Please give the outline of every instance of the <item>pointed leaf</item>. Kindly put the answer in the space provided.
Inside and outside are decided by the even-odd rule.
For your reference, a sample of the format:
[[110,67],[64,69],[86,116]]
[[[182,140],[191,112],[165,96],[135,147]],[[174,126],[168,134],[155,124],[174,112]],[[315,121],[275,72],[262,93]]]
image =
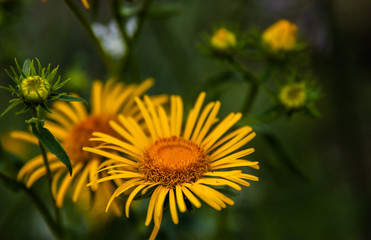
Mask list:
[[21,115],[19,114],[28,113],[26,112],[30,111],[30,107],[26,105],[23,109],[17,112],[16,111],[16,115]]
[[1,117],[2,117],[9,111],[24,101],[20,100],[22,99],[18,99],[18,100],[11,103],[3,112],[0,116]]
[[59,68],[59,66],[58,66],[52,70],[48,77],[49,80],[52,85],[55,75],[56,75]]
[[[27,77],[20,67],[16,59],[15,60],[15,61],[17,69],[23,78],[27,78]],[[15,73],[16,77],[17,75],[14,70],[12,71]]]
[[36,59],[38,66],[38,75],[41,76],[41,74],[42,68],[41,63],[37,57]]
[[44,103],[42,103],[40,104],[41,108],[42,108],[49,113],[52,114],[52,112],[50,108]]
[[8,91],[12,93],[13,91],[13,89],[7,87],[1,86],[0,85],[0,89],[2,89]]
[[[18,79],[17,75],[13,76],[8,72],[9,71],[5,69],[5,71],[7,74],[12,80],[13,81],[17,84],[18,84]],[[14,74],[14,68],[10,67],[12,70]]]
[[52,133],[47,129],[43,127],[42,127],[38,129],[35,124],[31,124],[32,128],[32,133],[37,137],[40,142],[48,151],[57,156],[58,159],[64,164],[65,164],[69,171],[70,175],[72,175],[72,166],[69,158],[67,154],[61,145],[56,139]]
[[[55,85],[55,90],[57,90],[63,87],[66,83],[70,81],[71,79],[70,78],[66,80],[57,85],[57,83],[55,84],[56,86]],[[58,83],[60,80],[60,76],[58,79]]]
[[62,95],[57,98],[59,100],[70,102],[74,101],[77,102],[82,102],[86,104],[88,104],[86,100],[82,98],[73,96],[66,95]]
[[32,67],[33,63],[30,59],[26,59],[23,64],[22,71],[28,75],[29,75],[31,71],[30,71],[31,69],[31,65]]

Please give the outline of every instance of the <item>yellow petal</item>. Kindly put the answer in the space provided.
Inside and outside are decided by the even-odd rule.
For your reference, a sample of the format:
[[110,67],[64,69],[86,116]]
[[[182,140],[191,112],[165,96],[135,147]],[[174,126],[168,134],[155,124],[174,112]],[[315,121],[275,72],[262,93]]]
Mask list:
[[177,211],[175,197],[174,190],[172,189],[170,189],[169,194],[169,199],[170,211],[172,219],[174,223],[174,224],[178,224],[179,222]]

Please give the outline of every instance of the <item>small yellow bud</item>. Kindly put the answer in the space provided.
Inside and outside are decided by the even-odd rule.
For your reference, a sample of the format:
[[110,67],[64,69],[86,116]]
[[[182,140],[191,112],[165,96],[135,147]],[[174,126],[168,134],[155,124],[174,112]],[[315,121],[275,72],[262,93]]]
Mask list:
[[26,103],[37,104],[41,104],[39,103],[45,102],[51,93],[51,87],[49,81],[38,76],[30,76],[22,81],[21,86],[20,84],[21,93]]
[[221,28],[217,30],[211,38],[210,43],[213,48],[220,50],[225,50],[234,47],[236,44],[236,37],[234,33],[229,31],[228,30],[224,28]]
[[297,38],[297,25],[288,21],[289,20],[280,20],[269,27],[263,32],[262,37],[264,42],[269,45],[271,49],[275,51],[280,50],[292,50],[295,46]]
[[306,91],[305,84],[303,83],[294,83],[296,84],[292,84],[284,86],[281,90],[279,96],[279,98],[282,104],[288,108],[298,108],[304,105],[306,100]]

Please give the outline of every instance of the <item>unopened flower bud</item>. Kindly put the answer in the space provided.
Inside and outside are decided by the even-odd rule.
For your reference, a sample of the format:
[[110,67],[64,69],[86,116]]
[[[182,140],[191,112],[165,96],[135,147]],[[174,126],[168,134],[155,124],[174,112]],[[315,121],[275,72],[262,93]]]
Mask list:
[[287,108],[298,108],[304,105],[307,97],[306,94],[306,88],[304,83],[295,83],[293,84],[287,85],[282,88],[279,95],[279,98],[282,104]]
[[288,21],[289,20],[280,20],[269,27],[263,32],[262,37],[263,41],[273,50],[275,51],[282,50],[291,50],[295,47],[297,38],[297,25]]
[[22,96],[25,102],[31,104],[39,104],[45,102],[50,95],[51,93],[51,87],[49,81],[38,76],[31,76],[25,79],[24,78],[20,86]]
[[213,48],[220,50],[226,50],[235,47],[236,43],[236,37],[234,33],[229,31],[228,30],[224,28],[221,28],[217,30],[211,38],[210,43]]

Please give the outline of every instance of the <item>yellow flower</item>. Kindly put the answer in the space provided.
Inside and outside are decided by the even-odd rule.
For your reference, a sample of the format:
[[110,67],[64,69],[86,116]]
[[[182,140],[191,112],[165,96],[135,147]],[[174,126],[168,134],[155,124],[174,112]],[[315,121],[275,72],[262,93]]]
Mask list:
[[211,46],[216,49],[220,50],[224,50],[232,48],[236,45],[236,37],[234,33],[229,31],[228,30],[224,28],[221,28],[217,30],[211,38],[210,41]]
[[264,42],[269,45],[271,49],[276,51],[279,50],[292,50],[295,46],[297,38],[297,25],[288,21],[289,20],[280,20],[269,27],[264,31],[262,37]]
[[300,107],[304,105],[306,100],[306,92],[305,83],[296,83],[288,85],[287,85],[282,88],[279,95],[279,98],[281,102],[285,107],[290,108],[296,108]]
[[[179,222],[177,208],[181,212],[187,211],[186,202],[192,204],[197,208],[201,207],[200,198],[216,210],[220,210],[228,205],[233,205],[234,201],[212,187],[228,186],[241,191],[241,185],[246,186],[251,184],[245,180],[258,181],[257,177],[244,173],[238,169],[232,170],[228,168],[248,166],[256,169],[260,168],[257,161],[249,161],[242,158],[254,152],[254,148],[240,149],[256,135],[249,126],[242,127],[227,134],[227,132],[241,117],[241,113],[231,113],[218,124],[214,126],[218,121],[217,114],[220,107],[220,102],[211,102],[202,109],[205,93],[201,93],[189,114],[184,129],[182,128],[183,116],[183,106],[182,99],[178,96],[171,96],[170,112],[169,117],[162,106],[156,106],[146,95],[143,101],[136,97],[136,102],[143,116],[149,134],[142,130],[140,126],[133,118],[120,115],[117,121],[111,121],[110,125],[121,137],[116,137],[109,134],[95,132],[92,140],[104,143],[98,148],[86,147],[83,149],[111,159],[101,165],[100,171],[107,171],[108,176],[91,182],[90,185],[94,186],[98,183],[114,180],[124,180],[113,194],[107,205],[106,211],[115,198],[130,189],[125,208],[126,216],[129,217],[129,208],[133,200],[138,194],[143,196],[147,193],[151,193],[145,224],[147,227],[154,219],[154,229],[149,239],[154,239],[158,233],[162,219],[164,202],[168,199],[172,219],[175,224]],[[113,154],[112,150],[116,151],[123,154]]]
[[[77,201],[83,188],[86,187],[87,182],[96,180],[101,174],[96,174],[97,168],[105,159],[103,157],[90,153],[82,151],[83,146],[94,147],[98,145],[93,142],[90,142],[89,139],[94,131],[100,131],[106,133],[115,135],[115,133],[108,124],[109,120],[116,119],[118,114],[122,113],[123,115],[132,117],[136,119],[140,119],[140,112],[138,108],[135,104],[134,98],[143,94],[153,83],[153,79],[149,79],[138,85],[127,85],[111,80],[104,84],[98,80],[93,83],[91,100],[92,105],[90,114],[83,103],[77,102],[68,103],[59,101],[54,104],[52,111],[53,113],[48,116],[49,120],[45,122],[45,127],[51,131],[62,144],[70,158],[73,169],[73,175],[70,177],[67,169],[63,163],[57,159],[54,155],[49,153],[48,157],[50,168],[53,173],[52,191],[56,199],[56,205],[61,208],[68,189],[71,188],[73,192],[72,201]],[[22,167],[17,176],[18,180],[24,179],[27,187],[31,187],[36,181],[46,174],[46,169],[41,155],[39,155],[29,161]],[[11,133],[13,137],[37,144],[37,138],[27,132],[20,131],[16,131]],[[108,197],[114,186],[110,184],[100,187],[101,191],[97,194],[106,194]],[[164,101],[163,97],[158,97],[153,100],[159,103]],[[89,188],[93,191],[98,191],[98,186],[93,186]],[[118,214],[118,207],[113,210]]]

